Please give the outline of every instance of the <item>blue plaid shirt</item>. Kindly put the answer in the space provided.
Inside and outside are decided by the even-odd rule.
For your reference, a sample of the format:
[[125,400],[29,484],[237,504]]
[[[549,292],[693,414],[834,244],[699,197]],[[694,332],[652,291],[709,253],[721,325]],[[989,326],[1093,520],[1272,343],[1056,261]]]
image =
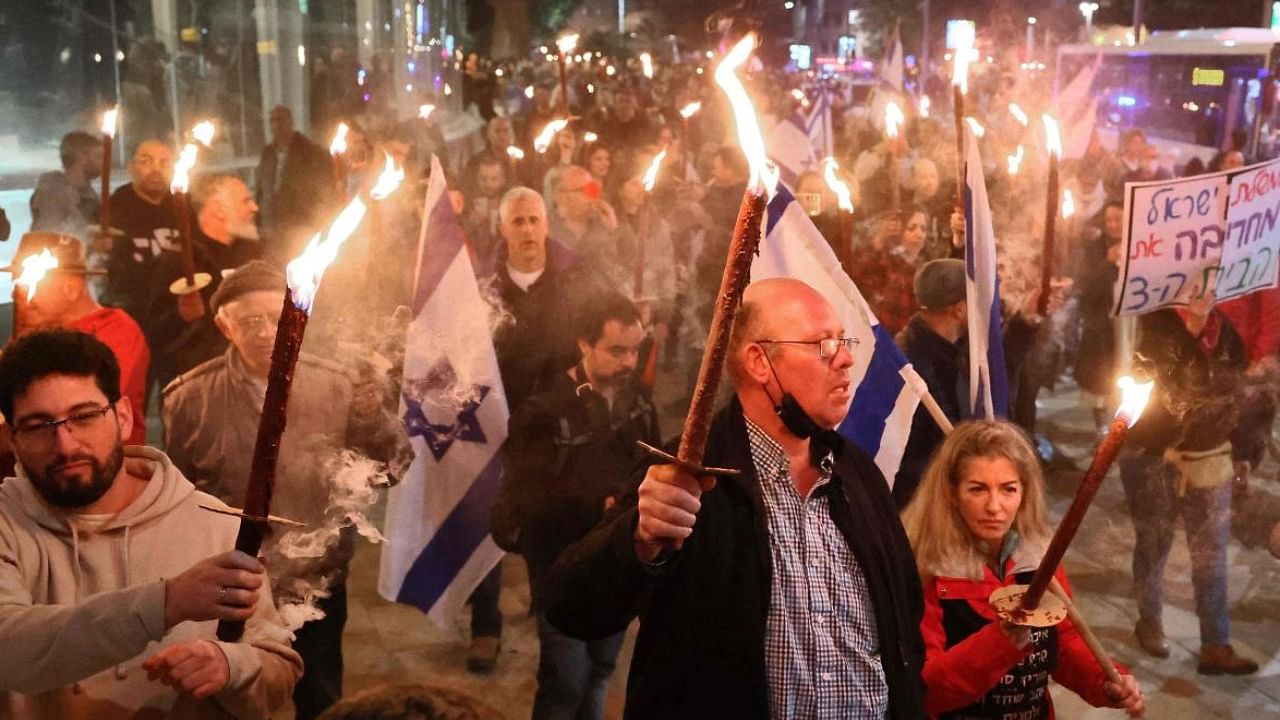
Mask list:
[[765,655],[771,718],[787,718],[857,720],[880,720],[888,714],[888,688],[879,654],[879,638],[867,581],[853,554],[831,517],[828,495],[831,490],[831,456],[824,461],[820,479],[806,498],[799,495],[790,477],[788,459],[782,447],[748,419],[747,426],[753,462],[758,475],[766,511],[772,567],[770,603],[766,626]]

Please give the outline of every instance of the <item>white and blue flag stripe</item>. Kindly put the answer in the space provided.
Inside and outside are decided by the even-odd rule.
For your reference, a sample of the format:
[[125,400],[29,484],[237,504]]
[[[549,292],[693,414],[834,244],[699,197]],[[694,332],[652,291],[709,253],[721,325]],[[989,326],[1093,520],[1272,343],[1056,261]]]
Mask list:
[[969,400],[972,416],[991,419],[1008,416],[1008,381],[1003,349],[1001,305],[997,269],[997,251],[991,213],[978,144],[971,131],[966,128],[966,162],[964,195],[966,226],[966,297],[967,301],[970,369]]

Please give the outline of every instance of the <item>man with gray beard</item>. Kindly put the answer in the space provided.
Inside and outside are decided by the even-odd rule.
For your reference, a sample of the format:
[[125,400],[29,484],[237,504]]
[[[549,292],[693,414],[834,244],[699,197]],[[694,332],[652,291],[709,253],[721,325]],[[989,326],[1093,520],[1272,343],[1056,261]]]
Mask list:
[[[347,494],[370,495],[367,476],[354,478],[349,488],[336,480],[343,450],[352,449],[375,461],[404,467],[412,454],[401,422],[381,406],[382,392],[371,382],[357,382],[341,364],[303,352],[299,360],[290,397],[287,430],[282,437],[272,513],[306,524],[306,528],[277,528],[264,549],[275,596],[280,603],[300,604],[317,591],[327,592],[315,602],[324,617],[300,625],[293,646],[306,666],[293,694],[298,720],[314,719],[342,695],[341,638],[347,615],[345,581],[355,539],[343,501]],[[174,464],[200,489],[238,507],[245,498],[276,333],[285,292],[285,276],[278,268],[258,259],[228,274],[210,300],[210,314],[231,345],[225,352],[177,378],[164,389],[163,415],[167,449]]]
[[254,221],[259,208],[245,183],[233,175],[209,175],[195,181],[190,200],[195,217],[191,225],[195,272],[209,274],[213,281],[200,292],[176,296],[169,291],[171,283],[185,276],[181,253],[166,253],[157,258],[148,304],[152,311],[144,329],[152,341],[153,361],[162,388],[177,376],[222,353],[227,348],[227,341],[215,324],[208,304],[222,281],[223,271],[233,269],[259,256],[258,231]]

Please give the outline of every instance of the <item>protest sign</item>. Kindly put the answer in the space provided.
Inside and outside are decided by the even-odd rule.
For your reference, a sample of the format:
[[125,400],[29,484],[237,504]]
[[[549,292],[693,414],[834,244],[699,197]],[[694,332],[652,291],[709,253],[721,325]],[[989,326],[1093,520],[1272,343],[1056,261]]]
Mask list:
[[1126,185],[1124,254],[1114,314],[1137,315],[1172,306],[1183,306],[1212,288],[1220,301],[1276,286],[1280,249],[1280,166],[1280,159],[1239,170],[1180,179]]

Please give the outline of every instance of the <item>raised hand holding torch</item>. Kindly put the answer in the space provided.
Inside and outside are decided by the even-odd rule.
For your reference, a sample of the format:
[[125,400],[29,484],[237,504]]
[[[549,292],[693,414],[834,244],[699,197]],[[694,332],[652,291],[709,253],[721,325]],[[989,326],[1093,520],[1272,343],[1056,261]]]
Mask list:
[[91,229],[97,251],[108,252],[113,240],[125,236],[122,231],[111,226],[110,184],[111,180],[112,156],[115,134],[117,129],[119,107],[115,106],[104,113],[101,130],[102,134],[102,151],[100,203],[99,221],[97,226]]

